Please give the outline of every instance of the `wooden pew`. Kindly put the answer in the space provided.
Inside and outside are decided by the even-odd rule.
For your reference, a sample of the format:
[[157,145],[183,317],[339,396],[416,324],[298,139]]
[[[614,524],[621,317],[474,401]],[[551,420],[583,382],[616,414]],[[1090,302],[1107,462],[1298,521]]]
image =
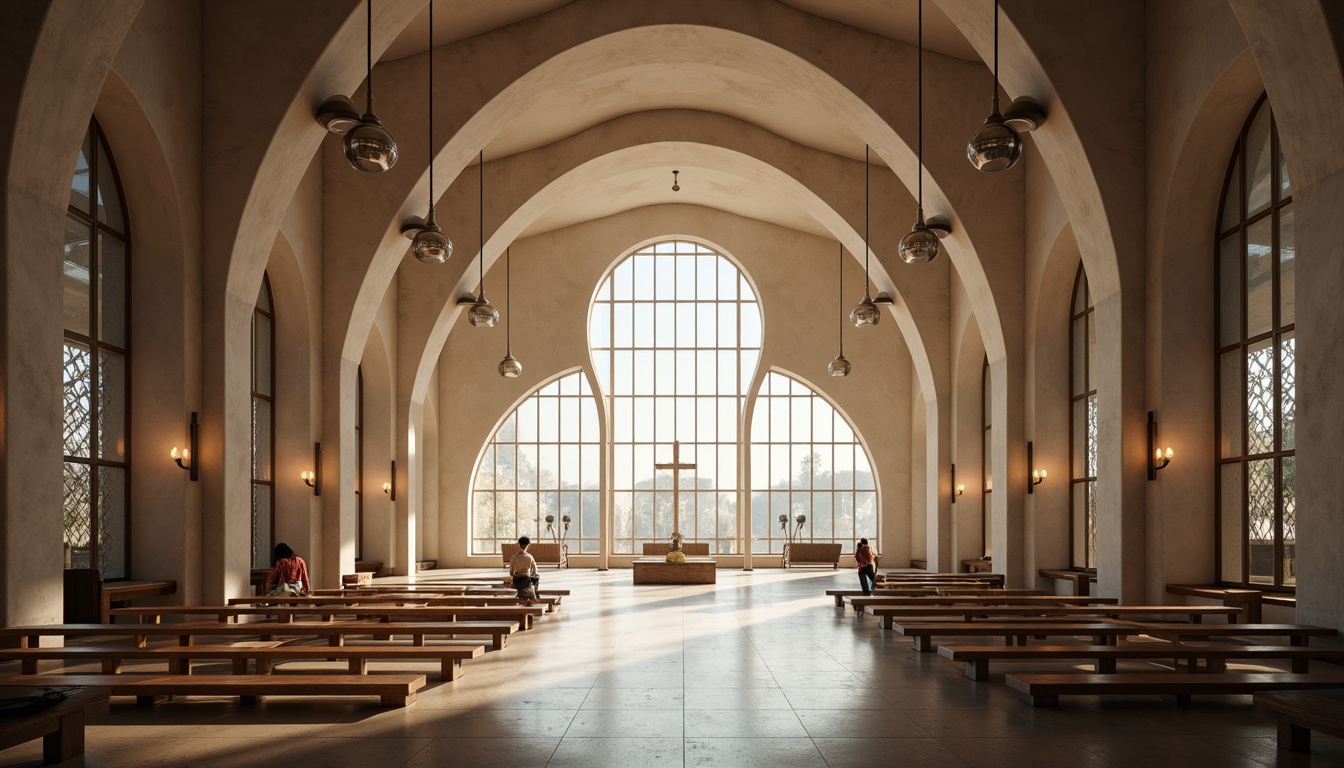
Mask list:
[[966,677],[979,681],[989,680],[989,662],[994,661],[1044,660],[1048,661],[1091,660],[1095,662],[1095,674],[1115,674],[1117,660],[1171,659],[1176,662],[1185,661],[1191,673],[1197,671],[1197,663],[1203,661],[1208,672],[1224,672],[1229,659],[1290,660],[1293,673],[1307,673],[1311,659],[1344,660],[1344,648],[1224,644],[1212,645],[1181,645],[1145,643],[1117,646],[1100,645],[1020,646],[976,646],[942,645],[937,649],[940,655],[953,661],[963,663]]
[[1050,569],[1045,568],[1037,570],[1039,577],[1065,581],[1071,583],[1074,596],[1087,596],[1091,593],[1090,585],[1096,581],[1096,572],[1082,569]]
[[430,659],[441,662],[441,680],[454,681],[461,675],[462,662],[482,656],[485,651],[482,645],[379,645],[365,646],[343,645],[338,647],[273,644],[265,647],[231,646],[77,646],[42,648],[6,649],[0,652],[0,658],[20,660],[22,674],[38,675],[38,662],[42,660],[82,661],[99,660],[104,674],[119,674],[124,660],[151,660],[167,662],[169,674],[191,675],[191,660],[222,660],[232,662],[234,674],[248,674],[249,662],[255,662],[256,674],[271,674],[276,660],[348,660],[350,674],[366,674],[368,660]]
[[417,691],[426,684],[425,675],[311,675],[305,674],[283,675],[145,675],[47,674],[35,676],[0,676],[0,686],[40,684],[50,686],[99,687],[111,694],[136,696],[139,704],[151,704],[165,696],[239,696],[242,704],[254,704],[264,696],[284,695],[307,696],[378,696],[383,707],[403,707],[415,701]]
[[66,622],[75,623],[110,622],[109,612],[113,602],[124,602],[139,598],[169,595],[176,592],[177,582],[169,580],[147,581],[102,581],[98,569],[67,569],[63,572],[64,584],[64,616]]
[[1247,623],[1260,623],[1262,619],[1262,594],[1261,590],[1202,585],[1167,584],[1166,589],[1167,593],[1218,600],[1224,605],[1243,608],[1242,622]]
[[1004,618],[1059,617],[1098,617],[1110,619],[1137,616],[1185,616],[1192,623],[1199,623],[1204,615],[1236,616],[1240,609],[1222,606],[1205,606],[1061,605],[911,605],[867,604],[860,598],[855,598],[864,605],[863,610],[882,619],[883,627],[889,629],[894,620],[900,618],[909,621],[914,617],[929,617],[941,620],[958,617],[967,622],[974,622],[982,618],[991,621]]
[[[524,600],[516,597],[512,590],[506,594],[494,595],[451,595],[443,596],[407,594],[400,595],[391,593],[370,595],[281,597],[271,596],[232,598],[228,600],[228,606],[317,606],[321,607],[386,606],[404,605],[408,607],[429,606],[517,606],[530,605],[542,607],[545,612],[553,612],[559,604],[561,598],[557,596],[541,596],[533,600]],[[120,609],[125,613],[136,613],[135,609]]]
[[1121,638],[1136,635],[1148,635],[1170,640],[1174,643],[1214,637],[1270,637],[1287,636],[1293,646],[1306,645],[1310,637],[1334,636],[1338,632],[1332,628],[1303,625],[1273,624],[1225,624],[1179,623],[1149,624],[1119,620],[1094,623],[1034,622],[895,623],[890,629],[913,638],[915,650],[925,652],[934,651],[933,637],[1003,636],[1009,646],[1016,637],[1023,645],[1027,636],[1047,637],[1054,636],[1094,636],[1096,644],[1114,644]]
[[1118,604],[1118,598],[1081,597],[1048,595],[948,595],[912,596],[860,595],[843,597],[844,602],[849,603],[860,615],[868,606],[896,606],[973,605],[996,606],[1018,605],[1027,606],[1064,606],[1068,605],[1089,606]]
[[[528,546],[528,551],[539,565],[546,564],[553,564],[560,568],[567,567],[567,546],[553,542],[533,542]],[[517,543],[501,543],[502,564],[507,567],[511,558],[519,549]]]
[[284,624],[305,616],[316,616],[325,621],[330,621],[339,616],[359,618],[375,617],[384,622],[400,620],[405,621],[501,620],[518,623],[524,629],[530,629],[533,618],[544,614],[547,608],[540,606],[514,605],[435,605],[429,606],[343,605],[269,606],[172,606],[117,609],[115,615],[132,615],[156,624],[162,616],[214,615],[221,624],[246,616],[271,617]]
[[806,564],[811,565],[828,565],[837,570],[842,548],[840,544],[830,543],[794,542],[786,545],[783,557],[783,567],[788,568],[794,565]]
[[[88,717],[107,714],[109,707],[109,692],[103,687],[81,687],[68,690],[63,701],[27,715],[0,719],[0,750],[41,737],[43,741],[43,764],[56,764],[81,756],[85,751],[84,727]],[[0,687],[0,698],[41,695],[41,688],[28,682],[21,685]]]
[[[347,637],[386,636],[409,635],[413,645],[425,645],[425,637],[492,636],[495,650],[503,648],[507,636],[518,630],[519,624],[508,622],[381,622],[345,621],[339,622],[256,622],[246,623],[190,622],[171,624],[71,624],[10,627],[0,628],[0,638],[11,638],[17,641],[19,648],[36,648],[41,637],[69,637],[73,636],[132,637],[135,647],[145,647],[149,637],[175,638],[180,646],[191,646],[197,637],[264,638],[326,638],[331,647],[345,646]],[[5,653],[11,649],[0,648],[0,659],[6,658]]]
[[1061,695],[1174,695],[1180,704],[1188,703],[1192,695],[1251,694],[1264,691],[1307,690],[1344,687],[1344,673],[1323,674],[1259,673],[1214,675],[1194,673],[1153,673],[1127,674],[1023,674],[1006,676],[1005,681],[1019,696],[1021,700],[1035,707],[1057,707]]
[[1337,695],[1326,695],[1302,692],[1269,692],[1255,694],[1255,701],[1274,713],[1278,720],[1277,744],[1279,749],[1297,752],[1310,752],[1311,731],[1315,730],[1334,736],[1344,738],[1344,700]]

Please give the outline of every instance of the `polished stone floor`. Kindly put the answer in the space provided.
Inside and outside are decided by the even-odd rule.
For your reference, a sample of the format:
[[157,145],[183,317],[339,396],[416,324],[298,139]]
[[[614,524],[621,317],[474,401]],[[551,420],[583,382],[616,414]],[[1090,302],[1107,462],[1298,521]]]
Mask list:
[[[911,651],[909,641],[840,612],[822,591],[852,585],[853,572],[815,569],[720,571],[717,586],[632,586],[630,571],[543,571],[543,586],[572,588],[561,610],[511,640],[508,648],[469,663],[456,683],[432,682],[409,708],[385,711],[368,700],[274,698],[247,708],[223,699],[193,699],[137,708],[130,699],[114,699],[111,714],[88,727],[85,765],[92,766],[409,766],[552,766],[724,766],[735,768],[918,766],[1120,766],[1140,768],[1171,766],[1344,766],[1344,741],[1318,735],[1310,756],[1277,751],[1274,721],[1244,697],[1205,698],[1186,708],[1155,697],[1067,700],[1059,710],[1034,709],[1018,702],[997,673],[992,682],[969,682],[951,662]],[[40,765],[40,740],[0,752],[0,765]],[[433,673],[435,664],[395,666]],[[393,667],[371,662],[374,671]]]

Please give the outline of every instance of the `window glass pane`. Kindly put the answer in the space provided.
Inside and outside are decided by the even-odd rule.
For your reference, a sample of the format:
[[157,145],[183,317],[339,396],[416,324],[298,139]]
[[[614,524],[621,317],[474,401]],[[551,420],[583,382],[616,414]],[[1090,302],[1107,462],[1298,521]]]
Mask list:
[[63,452],[66,456],[86,458],[90,456],[91,442],[94,433],[92,390],[92,356],[88,346],[67,339],[63,346]]
[[1072,395],[1080,395],[1087,391],[1087,372],[1086,368],[1087,354],[1087,316],[1085,315],[1072,321],[1071,341],[1072,345]]
[[611,304],[605,303],[595,303],[590,316],[589,335],[591,345],[594,349],[609,348],[611,344]]
[[1253,583],[1274,583],[1274,549],[1276,516],[1275,463],[1273,459],[1246,462],[1246,491],[1249,553],[1250,557],[1250,568],[1249,581]]
[[1246,332],[1248,337],[1253,337],[1271,329],[1273,320],[1273,262],[1272,239],[1272,217],[1266,217],[1247,228],[1246,275]]
[[1242,373],[1242,353],[1239,348],[1221,355],[1219,367],[1220,457],[1225,458],[1242,455],[1243,444],[1244,402],[1242,395],[1243,378]]
[[1290,177],[1285,155],[1283,154],[1281,143],[1276,137],[1276,144],[1278,148],[1279,182],[1279,192],[1278,197],[1280,200],[1288,198],[1291,194],[1291,190]]
[[1241,308],[1242,300],[1241,277],[1241,255],[1240,232],[1225,237],[1220,243],[1218,268],[1219,278],[1219,346],[1226,346],[1236,343],[1241,339]]
[[1239,463],[1222,464],[1219,469],[1220,478],[1219,483],[1220,495],[1219,508],[1220,522],[1221,576],[1223,580],[1241,583],[1244,579],[1243,569],[1244,537],[1243,528],[1245,521],[1243,506],[1243,465]]
[[1282,209],[1279,213],[1280,220],[1279,251],[1278,257],[1279,267],[1278,287],[1280,304],[1279,311],[1279,327],[1295,324],[1295,207],[1291,204]]
[[1284,585],[1295,585],[1295,514],[1296,510],[1295,495],[1295,456],[1285,456],[1282,460],[1282,496],[1281,500],[1282,516],[1283,556],[1282,568]]
[[103,579],[123,578],[127,575],[125,567],[126,557],[126,470],[122,468],[103,466],[99,468],[98,511],[99,568]]
[[115,231],[124,234],[126,230],[122,203],[116,187],[115,178],[105,146],[100,146],[98,154],[98,220]]
[[1072,302],[1072,308],[1071,315],[1076,316],[1081,314],[1088,308],[1086,276],[1080,264],[1078,275],[1075,284]]
[[1086,317],[1087,324],[1086,329],[1087,335],[1086,339],[1087,349],[1087,390],[1093,391],[1098,389],[1097,340],[1097,325],[1095,312],[1090,312]]
[[272,322],[268,316],[258,312],[253,316],[253,388],[256,393],[266,396],[273,395],[273,379]]
[[273,545],[272,540],[273,512],[273,489],[270,485],[254,484],[252,488],[251,529],[252,568],[272,568],[271,558]]
[[1072,401],[1072,437],[1071,442],[1072,446],[1072,478],[1081,478],[1087,476],[1087,435],[1088,417],[1087,398]]
[[116,352],[100,351],[98,377],[98,427],[99,455],[101,459],[122,462],[126,460],[126,410],[128,402],[126,360],[124,356]]
[[1097,490],[1097,481],[1090,481],[1085,484],[1087,496],[1087,503],[1086,524],[1087,528],[1086,537],[1086,548],[1087,554],[1086,567],[1091,568],[1097,567],[1096,548],[1096,529],[1098,517]]
[[1248,346],[1246,356],[1246,414],[1247,454],[1252,455],[1269,452],[1275,449],[1275,425],[1277,413],[1274,402],[1277,380],[1275,373],[1275,356],[1272,338]]
[[90,304],[92,256],[89,227],[71,216],[65,219],[65,233],[62,270],[63,306],[63,325],[65,330],[85,336],[90,335]]
[[1271,174],[1270,133],[1271,113],[1266,101],[1260,108],[1250,126],[1245,143],[1247,162],[1246,187],[1247,215],[1252,216],[1269,205],[1271,198]]
[[1238,157],[1231,172],[1230,181],[1227,186],[1223,204],[1223,213],[1219,228],[1219,232],[1224,232],[1238,225],[1241,221],[1240,202],[1240,194],[1241,184],[1240,180],[1241,166],[1240,156]]
[[1086,442],[1086,461],[1085,470],[1088,477],[1097,477],[1099,456],[1098,448],[1099,428],[1099,399],[1097,394],[1087,396],[1086,405],[1087,409],[1085,438]]
[[87,214],[90,213],[90,174],[91,142],[92,130],[86,132],[77,158],[71,185],[70,206]]
[[90,467],[86,464],[66,462],[63,467],[64,564],[65,568],[92,568],[91,555],[92,535]]
[[267,481],[271,480],[272,463],[271,459],[273,422],[272,405],[269,401],[258,398],[252,398],[252,476],[254,480]]
[[100,234],[98,297],[98,337],[100,341],[124,348],[126,344],[125,332],[126,320],[126,259],[125,244],[116,238]]
[[1280,418],[1281,450],[1295,450],[1295,333],[1289,332],[1282,337],[1279,350],[1280,366],[1279,382],[1280,400]]

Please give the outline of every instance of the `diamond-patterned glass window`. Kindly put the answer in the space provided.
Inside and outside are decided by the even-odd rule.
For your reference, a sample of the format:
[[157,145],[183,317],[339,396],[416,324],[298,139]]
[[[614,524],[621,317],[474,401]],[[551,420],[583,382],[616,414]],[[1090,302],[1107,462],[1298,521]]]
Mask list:
[[62,411],[64,567],[69,568],[98,568],[104,580],[128,576],[127,558],[129,490],[129,295],[130,247],[126,213],[114,165],[98,123],[93,120],[82,143],[72,180],[62,257],[63,371]]
[[253,569],[270,568],[273,542],[274,517],[274,322],[271,293],[268,276],[264,276],[253,315],[252,352],[251,435],[251,561]]
[[1247,121],[1234,149],[1213,239],[1216,270],[1218,346],[1217,378],[1220,479],[1217,541],[1221,583],[1291,588],[1295,583],[1295,258],[1295,218],[1286,166],[1269,102],[1263,96]]

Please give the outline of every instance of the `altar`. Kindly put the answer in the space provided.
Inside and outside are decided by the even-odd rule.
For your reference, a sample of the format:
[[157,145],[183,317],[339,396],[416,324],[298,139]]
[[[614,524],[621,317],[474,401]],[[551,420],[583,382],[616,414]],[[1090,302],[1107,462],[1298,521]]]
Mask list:
[[716,564],[713,558],[703,557],[688,557],[684,563],[672,563],[662,559],[641,558],[633,560],[633,583],[637,585],[644,584],[716,584]]

